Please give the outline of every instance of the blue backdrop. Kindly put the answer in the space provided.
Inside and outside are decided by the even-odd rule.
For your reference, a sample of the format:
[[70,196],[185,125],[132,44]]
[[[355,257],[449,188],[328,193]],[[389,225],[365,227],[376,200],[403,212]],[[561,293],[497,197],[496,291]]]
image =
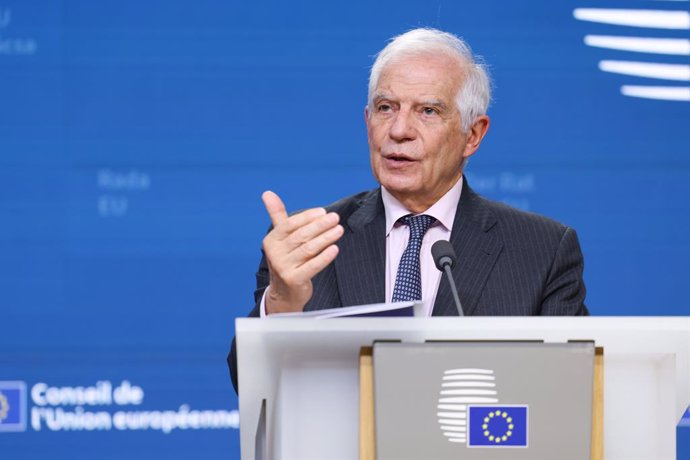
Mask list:
[[[375,185],[369,167],[363,114],[369,66],[388,38],[418,25],[437,27],[462,35],[489,64],[495,84],[491,131],[467,170],[471,186],[486,196],[553,217],[577,229],[585,256],[589,307],[593,315],[688,315],[690,307],[686,291],[690,250],[690,54],[688,2],[638,1],[397,1],[327,3],[314,1],[152,0],[144,2],[7,0],[0,2],[0,389],[9,408],[0,422],[0,453],[11,459],[72,458],[239,458],[236,403],[224,362],[234,331],[234,318],[251,310],[254,275],[268,221],[259,196],[268,187],[281,195],[291,210],[325,204]],[[611,7],[679,11],[679,27],[615,25],[576,18],[575,9]],[[586,35],[674,39],[681,52],[646,52],[587,46]],[[647,76],[609,71],[603,61],[668,64],[671,74]],[[677,100],[623,96],[623,85],[672,87]]]

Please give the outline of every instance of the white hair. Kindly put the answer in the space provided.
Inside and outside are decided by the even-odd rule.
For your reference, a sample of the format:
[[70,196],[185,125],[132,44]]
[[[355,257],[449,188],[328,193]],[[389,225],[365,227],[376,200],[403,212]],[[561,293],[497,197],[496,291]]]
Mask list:
[[450,33],[430,28],[417,28],[392,38],[386,47],[378,53],[370,72],[368,92],[368,105],[372,106],[375,92],[381,72],[394,58],[398,58],[404,55],[429,54],[436,54],[443,53],[459,59],[462,64],[464,75],[462,85],[456,97],[456,104],[461,116],[461,124],[463,132],[467,133],[478,116],[486,114],[491,96],[491,84],[486,66],[481,62],[481,58],[474,56],[470,47],[464,40]]

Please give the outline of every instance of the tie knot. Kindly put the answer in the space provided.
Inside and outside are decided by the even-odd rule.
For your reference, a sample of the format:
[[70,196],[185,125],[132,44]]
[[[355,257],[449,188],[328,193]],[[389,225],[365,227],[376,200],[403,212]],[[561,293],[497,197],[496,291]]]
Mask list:
[[421,240],[427,231],[430,227],[436,220],[434,217],[427,215],[418,215],[414,216],[410,215],[406,215],[400,219],[403,223],[409,226],[410,230],[410,239],[417,239]]

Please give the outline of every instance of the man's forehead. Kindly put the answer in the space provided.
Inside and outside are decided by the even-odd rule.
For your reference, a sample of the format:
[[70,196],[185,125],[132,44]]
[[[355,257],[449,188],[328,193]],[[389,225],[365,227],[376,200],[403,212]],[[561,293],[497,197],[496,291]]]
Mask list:
[[455,96],[460,87],[462,80],[462,72],[454,62],[436,60],[432,61],[421,58],[400,60],[388,64],[382,71],[372,95],[372,100],[381,99],[395,99],[403,97],[412,98],[417,101],[434,100],[441,101]]
[[382,69],[377,84],[377,90],[393,83],[416,85],[454,85],[459,83],[464,77],[465,72],[462,64],[459,59],[442,54],[416,54],[397,57],[388,62]]
[[395,72],[408,69],[413,70],[415,69],[442,68],[460,76],[464,75],[466,64],[461,58],[448,52],[440,51],[409,51],[390,57],[381,70],[381,74]]

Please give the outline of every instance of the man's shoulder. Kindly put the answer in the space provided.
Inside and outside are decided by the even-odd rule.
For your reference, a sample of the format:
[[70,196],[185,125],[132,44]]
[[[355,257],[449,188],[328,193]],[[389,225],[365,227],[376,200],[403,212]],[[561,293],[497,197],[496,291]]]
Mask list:
[[474,193],[475,205],[483,209],[491,216],[495,219],[497,230],[503,233],[518,235],[530,234],[551,235],[558,237],[562,236],[570,227],[556,220],[537,213],[516,208],[504,203],[490,199]]

